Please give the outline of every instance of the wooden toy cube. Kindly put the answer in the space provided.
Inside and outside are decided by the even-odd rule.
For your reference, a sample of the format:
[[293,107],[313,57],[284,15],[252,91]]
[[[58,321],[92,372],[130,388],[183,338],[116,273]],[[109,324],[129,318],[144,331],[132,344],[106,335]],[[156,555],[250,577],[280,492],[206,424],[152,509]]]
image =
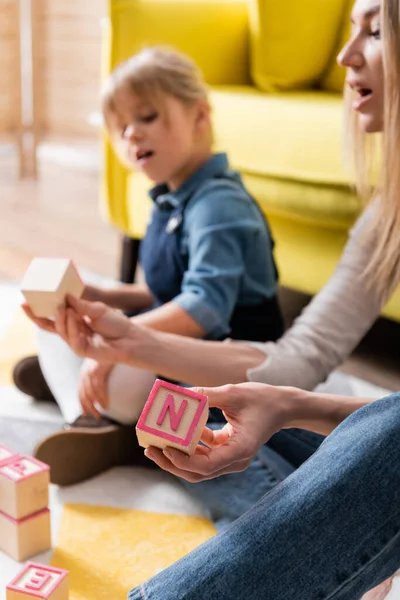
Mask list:
[[25,456],[15,456],[0,464],[0,511],[16,519],[20,519],[26,516],[39,511],[48,506],[49,466],[31,457]]
[[0,512],[0,550],[7,554],[16,561],[20,562],[47,550],[51,547],[50,516],[50,512],[47,508],[39,512],[19,520],[14,519],[5,514]]
[[58,307],[64,305],[66,293],[70,293],[77,297],[81,296],[85,286],[80,277],[72,261],[64,258],[34,258],[31,262],[24,276],[21,286],[21,291],[34,314],[38,317],[43,317],[50,318],[55,316]]
[[14,457],[17,457],[18,455],[19,454],[15,453],[9,449],[1,445],[0,446],[0,465],[7,462]]
[[193,454],[199,441],[208,417],[208,401],[207,397],[188,389],[157,379],[154,384],[137,424],[136,429],[139,444],[144,447],[155,446],[162,449],[168,446],[176,448],[190,455]]
[[29,598],[51,600],[68,600],[69,592],[69,576],[68,571],[61,569],[37,563],[28,562],[21,571],[6,587],[6,600],[29,600]]

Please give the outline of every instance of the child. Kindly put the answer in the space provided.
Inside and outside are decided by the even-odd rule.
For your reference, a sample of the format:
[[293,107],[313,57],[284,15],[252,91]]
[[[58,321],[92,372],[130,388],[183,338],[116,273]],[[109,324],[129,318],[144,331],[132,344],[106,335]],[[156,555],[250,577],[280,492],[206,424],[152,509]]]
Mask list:
[[[226,154],[212,154],[213,136],[207,90],[199,71],[189,59],[173,51],[156,47],[146,49],[116,68],[106,81],[102,96],[103,116],[112,144],[125,163],[145,173],[157,185],[149,192],[154,204],[151,219],[140,249],[140,262],[147,282],[108,290],[87,286],[84,295],[87,299],[100,301],[133,314],[135,322],[155,329],[186,336],[219,340],[228,337],[258,341],[275,340],[283,333],[283,323],[276,297],[277,275],[272,252],[273,245],[266,222],[258,206],[245,189],[239,175],[229,169]],[[65,432],[50,437],[37,447],[36,456],[49,463],[61,451],[60,444],[73,444],[76,450],[76,461],[82,463],[82,457],[90,455],[87,444],[93,443],[93,431],[99,434],[112,430],[114,440],[116,426],[99,417],[106,415],[121,423],[132,423],[137,419],[156,375],[146,371],[122,365],[106,365],[87,360],[83,363],[57,338],[41,337],[39,360],[45,378],[67,421],[73,421],[81,413],[98,418],[98,422],[79,419]],[[68,482],[79,480],[105,468],[97,453],[97,465],[84,467],[82,476],[73,465]],[[52,482],[65,481],[65,476],[52,465]],[[89,436],[82,435],[89,422],[95,427]],[[79,431],[74,442],[71,436]]]

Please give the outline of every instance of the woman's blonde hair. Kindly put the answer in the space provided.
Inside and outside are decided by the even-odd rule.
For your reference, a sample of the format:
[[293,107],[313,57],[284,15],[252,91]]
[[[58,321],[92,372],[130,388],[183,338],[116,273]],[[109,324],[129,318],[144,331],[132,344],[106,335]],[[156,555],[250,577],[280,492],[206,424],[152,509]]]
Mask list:
[[[357,188],[362,198],[371,197],[375,204],[374,218],[368,233],[368,239],[374,243],[373,255],[366,272],[369,282],[381,292],[388,288],[388,282],[391,282],[400,275],[400,93],[400,0],[382,0],[381,12],[384,72],[384,123],[381,147],[381,157],[379,175],[373,172],[376,167],[376,137],[365,133],[359,125],[358,116],[351,107],[353,94],[349,88],[345,93],[345,100],[347,120],[346,130],[349,134],[348,146],[352,154],[352,161],[356,176]],[[376,185],[371,184],[376,179]]]
[[101,97],[103,115],[106,120],[108,114],[115,112],[115,95],[118,90],[126,86],[136,95],[157,102],[162,93],[173,96],[187,105],[193,104],[199,100],[207,100],[208,91],[201,72],[191,59],[175,50],[163,47],[148,47],[122,63],[109,75],[103,86]]

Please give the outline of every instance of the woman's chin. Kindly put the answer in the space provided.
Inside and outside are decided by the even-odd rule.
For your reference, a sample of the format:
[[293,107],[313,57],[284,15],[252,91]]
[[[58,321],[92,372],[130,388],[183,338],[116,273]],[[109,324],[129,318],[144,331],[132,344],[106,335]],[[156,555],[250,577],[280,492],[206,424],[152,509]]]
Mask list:
[[366,114],[359,114],[359,123],[365,133],[370,134],[375,133],[382,132],[383,126],[382,120],[377,118],[372,115]]

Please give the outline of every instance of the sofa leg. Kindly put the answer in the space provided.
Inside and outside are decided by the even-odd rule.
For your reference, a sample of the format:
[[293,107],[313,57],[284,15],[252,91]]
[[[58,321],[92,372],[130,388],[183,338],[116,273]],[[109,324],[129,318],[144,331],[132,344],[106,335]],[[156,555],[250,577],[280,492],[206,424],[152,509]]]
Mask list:
[[138,260],[140,243],[140,239],[131,238],[127,236],[123,236],[122,241],[122,246],[120,266],[120,281],[129,284],[134,282]]

